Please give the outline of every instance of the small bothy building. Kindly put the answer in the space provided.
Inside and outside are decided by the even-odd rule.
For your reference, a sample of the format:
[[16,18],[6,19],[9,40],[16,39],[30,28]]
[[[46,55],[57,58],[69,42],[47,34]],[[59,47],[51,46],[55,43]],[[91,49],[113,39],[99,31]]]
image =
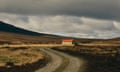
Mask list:
[[62,42],[63,45],[69,45],[73,44],[73,39],[63,39]]

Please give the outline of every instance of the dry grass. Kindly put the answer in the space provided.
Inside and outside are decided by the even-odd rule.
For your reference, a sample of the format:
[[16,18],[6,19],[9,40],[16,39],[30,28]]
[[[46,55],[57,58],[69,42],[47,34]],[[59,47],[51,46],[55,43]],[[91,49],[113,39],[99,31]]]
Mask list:
[[38,36],[22,35],[20,34],[10,33],[4,32],[0,32],[0,44],[7,43],[12,43],[19,42],[23,43],[36,44],[46,44],[50,43],[54,44],[58,43],[57,44],[61,43],[61,39],[60,38],[52,37]]
[[59,49],[65,51],[70,51],[83,54],[94,55],[109,55],[113,56],[117,54],[119,54],[120,56],[120,47],[105,47],[107,46],[103,47],[105,46],[101,47],[99,47],[93,46],[95,47],[83,46],[77,46],[73,47],[60,47],[55,49]]
[[41,51],[34,48],[0,48],[0,66],[5,66],[7,62],[11,62],[15,65],[24,65],[24,64],[36,62],[36,61],[41,60],[45,58],[45,53],[41,52]]

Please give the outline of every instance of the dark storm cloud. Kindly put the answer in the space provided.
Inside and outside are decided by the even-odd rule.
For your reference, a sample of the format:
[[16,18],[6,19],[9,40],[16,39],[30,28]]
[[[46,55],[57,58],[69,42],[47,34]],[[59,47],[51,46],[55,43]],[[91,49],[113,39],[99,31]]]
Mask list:
[[16,26],[26,29],[38,32],[53,34],[58,34],[62,35],[60,34],[67,36],[78,37],[97,38],[105,38],[120,37],[120,22],[115,21],[111,20],[106,20],[91,18],[84,17],[72,16],[61,15],[51,16],[29,16],[13,14],[5,13],[0,13],[0,20]]
[[65,35],[80,37],[82,33],[83,35],[83,37],[89,37],[89,35],[91,35],[90,37],[102,38],[106,37],[107,38],[116,37],[120,36],[120,0],[0,0],[0,20],[3,21],[4,21],[13,25],[27,29],[38,32],[42,32],[56,34],[62,33]]
[[120,14],[119,16],[120,10],[120,0],[0,0],[0,11],[3,12],[14,13],[23,14],[27,14],[34,15],[32,14],[48,15],[68,15],[83,16],[97,18],[108,19],[119,20],[120,18]]

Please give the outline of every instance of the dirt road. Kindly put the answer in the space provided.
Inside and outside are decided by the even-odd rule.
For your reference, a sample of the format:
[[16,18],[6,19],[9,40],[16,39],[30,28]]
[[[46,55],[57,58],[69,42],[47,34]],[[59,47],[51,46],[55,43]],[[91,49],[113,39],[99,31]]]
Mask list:
[[66,44],[68,45],[60,44],[3,44],[5,45],[0,45],[0,48],[5,47],[12,47],[10,48],[17,47],[60,47],[67,46],[71,46],[71,47],[75,45],[73,44]]
[[49,48],[47,49],[40,49],[45,52],[51,57],[51,61],[44,67],[36,71],[37,72],[83,72],[84,71],[83,68],[85,67],[81,67],[85,65],[83,65],[84,63],[84,61],[83,60],[73,56],[71,56],[67,54],[57,51],[53,50]]
[[40,48],[40,50],[44,51],[46,53],[51,57],[51,61],[44,67],[36,71],[37,72],[52,72],[57,68],[59,67],[62,62],[62,58],[58,55],[54,54],[54,53],[49,51],[46,49],[44,49]]

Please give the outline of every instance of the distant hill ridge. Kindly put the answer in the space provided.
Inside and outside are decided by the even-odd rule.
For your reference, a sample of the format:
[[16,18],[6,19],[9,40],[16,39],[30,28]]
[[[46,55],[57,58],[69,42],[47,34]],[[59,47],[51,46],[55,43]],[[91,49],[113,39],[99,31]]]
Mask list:
[[20,34],[31,35],[38,35],[36,36],[41,35],[45,35],[45,34],[34,32],[20,28],[14,26],[1,21],[0,22],[0,31],[3,32],[8,32]]
[[[18,34],[26,35],[39,36],[48,37],[52,38],[50,37],[55,38],[74,38],[74,39],[82,41],[83,39],[83,41],[86,40],[104,40],[102,39],[92,39],[84,38],[80,38],[68,37],[55,35],[49,34],[39,33],[27,30],[17,27],[14,26],[10,24],[6,23],[2,21],[0,21],[0,32],[6,32]],[[105,40],[120,40],[119,36],[118,38],[108,39]]]

